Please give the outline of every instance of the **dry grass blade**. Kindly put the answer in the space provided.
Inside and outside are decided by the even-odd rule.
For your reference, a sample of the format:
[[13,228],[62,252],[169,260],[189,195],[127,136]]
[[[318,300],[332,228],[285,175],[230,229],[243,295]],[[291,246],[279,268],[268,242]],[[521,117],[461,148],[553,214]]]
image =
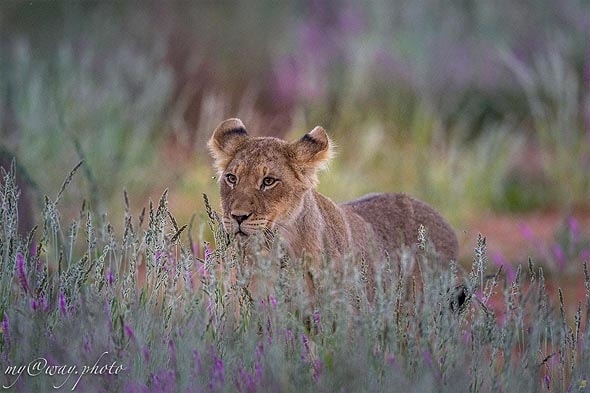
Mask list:
[[171,243],[176,243],[176,242],[182,233],[187,227],[188,225],[184,224],[181,228],[177,229],[177,231],[171,239]]
[[61,199],[62,196],[65,190],[72,180],[74,175],[84,162],[84,160],[82,160],[78,162],[78,163],[70,172],[64,181],[57,196],[55,200],[55,205],[57,205]]

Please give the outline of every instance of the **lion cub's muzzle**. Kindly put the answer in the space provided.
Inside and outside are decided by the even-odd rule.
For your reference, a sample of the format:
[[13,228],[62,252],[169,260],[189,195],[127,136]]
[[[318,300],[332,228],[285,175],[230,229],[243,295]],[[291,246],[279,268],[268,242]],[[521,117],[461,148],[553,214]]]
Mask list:
[[230,211],[225,213],[223,217],[223,221],[226,231],[235,236],[235,237],[246,238],[259,232],[267,234],[270,228],[267,228],[269,221],[267,217],[258,215],[257,212],[237,209],[233,209]]
[[232,233],[236,236],[248,236],[252,234],[252,229],[247,220],[252,217],[252,212],[248,212],[243,210],[232,210],[230,213],[230,224],[229,226]]

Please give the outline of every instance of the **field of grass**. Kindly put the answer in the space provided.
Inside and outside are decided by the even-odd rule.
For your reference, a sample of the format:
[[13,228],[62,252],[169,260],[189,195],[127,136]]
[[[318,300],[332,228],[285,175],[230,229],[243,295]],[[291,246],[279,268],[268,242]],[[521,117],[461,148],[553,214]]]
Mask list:
[[[310,306],[300,263],[290,260],[282,269],[272,269],[278,260],[260,254],[249,270],[244,268],[235,244],[229,243],[213,212],[207,223],[219,244],[216,249],[194,234],[194,225],[179,227],[168,207],[167,192],[138,219],[126,209],[123,234],[117,236],[105,216],[97,217],[83,206],[77,219],[64,223],[59,216],[61,194],[45,200],[44,217],[36,242],[33,236],[20,237],[17,232],[17,193],[11,173],[3,173],[0,243],[1,324],[0,351],[2,389],[23,392],[56,390],[144,392],[377,391],[455,392],[460,391],[585,391],[590,359],[590,277],[585,263],[582,271],[587,300],[579,303],[572,319],[566,315],[562,292],[549,293],[542,266],[519,266],[511,278],[501,270],[487,276],[486,238],[479,237],[470,270],[434,264],[427,238],[422,241],[419,254],[402,253],[402,258],[415,258],[420,269],[411,277],[402,277],[396,267],[385,262],[377,274],[377,293],[373,302],[368,301],[361,274],[354,266],[336,278],[328,261],[317,278],[317,304]],[[263,274],[268,281],[268,296],[252,300],[246,285],[251,274]],[[460,284],[467,297],[460,307],[457,301]]]
[[[585,391],[590,377],[590,280],[586,266],[590,261],[590,88],[589,5],[586,1],[550,2],[524,1],[443,5],[433,0],[386,2],[320,2],[300,0],[286,4],[265,0],[257,3],[125,2],[0,2],[0,164],[0,391],[245,392],[267,391],[568,392]],[[245,267],[235,246],[226,242],[214,212],[219,205],[218,187],[205,145],[216,125],[227,117],[241,117],[251,134],[297,139],[317,125],[325,127],[337,146],[337,155],[320,178],[319,190],[339,202],[377,191],[409,193],[438,208],[460,233],[462,257],[456,266],[435,266],[428,251],[402,258],[416,258],[419,268],[412,277],[402,277],[395,267],[383,264],[376,301],[368,302],[359,272],[352,268],[341,277],[331,277],[329,261],[319,276],[318,303],[310,307],[296,260],[277,270],[278,259],[260,255],[255,266]],[[268,297],[252,300],[246,286],[251,275],[267,275]],[[459,312],[452,304],[458,285],[464,285],[470,299]],[[490,243],[477,235],[484,226],[506,242]],[[206,209],[201,195],[206,194],[213,212]]]

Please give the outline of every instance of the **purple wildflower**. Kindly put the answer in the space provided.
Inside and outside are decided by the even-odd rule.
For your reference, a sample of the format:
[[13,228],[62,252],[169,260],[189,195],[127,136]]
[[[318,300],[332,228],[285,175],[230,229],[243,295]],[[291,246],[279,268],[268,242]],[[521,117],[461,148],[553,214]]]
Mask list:
[[427,349],[426,349],[422,352],[422,356],[427,366],[428,366],[431,368],[433,368],[434,364],[432,356],[429,350]]
[[216,390],[220,390],[224,383],[225,377],[225,372],[223,360],[215,355],[215,354],[212,350],[213,366],[211,378],[209,385],[210,390],[212,391]]
[[6,313],[4,313],[3,318],[1,324],[1,332],[5,342],[8,343],[10,340],[10,336],[9,321],[8,317]]
[[172,370],[162,370],[156,374],[151,374],[151,383],[150,390],[156,392],[176,392],[176,381],[175,372]]
[[111,286],[113,285],[114,281],[114,276],[112,270],[109,268],[106,273],[106,280],[108,285]]
[[536,239],[534,234],[531,228],[527,224],[523,223],[520,226],[521,233],[526,240],[532,243],[534,243]]
[[34,299],[32,299],[31,302],[31,307],[34,312],[36,312],[39,308],[39,304],[38,300]]
[[256,380],[258,383],[262,383],[263,379],[263,371],[261,362],[256,362],[254,368],[256,379]]
[[285,341],[285,345],[291,352],[291,354],[293,354],[295,350],[295,337],[291,329],[286,329],[284,333]]
[[318,359],[316,359],[313,363],[313,373],[312,377],[314,381],[314,383],[318,383],[319,379],[323,372],[324,367],[322,362]]
[[207,277],[207,270],[205,266],[205,264],[201,263],[198,266],[198,273],[200,277],[204,279],[205,278]]
[[193,353],[193,357],[195,365],[196,373],[197,375],[201,373],[202,369],[202,362],[200,354],[197,350],[194,350]]
[[575,243],[578,241],[581,231],[580,225],[578,221],[575,217],[571,216],[567,219],[568,229],[571,235],[573,243],[574,242]]
[[24,256],[23,257],[22,253],[18,252],[16,257],[17,261],[16,261],[19,280],[23,289],[25,293],[29,293],[29,286],[27,277],[26,272]]
[[314,310],[313,316],[314,324],[316,328],[320,333],[322,332],[321,319],[320,312],[316,310],[315,312]]
[[544,378],[543,378],[545,386],[548,389],[546,390],[550,390],[550,386],[551,380],[550,376],[547,374],[545,374]]
[[169,350],[170,360],[174,368],[176,368],[177,361],[176,354],[175,345],[173,340],[171,338],[168,342],[168,346]]
[[123,392],[126,393],[148,393],[152,391],[144,384],[143,384],[136,382],[127,382],[125,386]]
[[40,304],[42,308],[43,311],[46,312],[49,310],[49,305],[47,301],[44,293],[42,292],[39,298]]
[[89,333],[88,335],[87,333],[84,338],[84,345],[83,345],[85,352],[90,353],[92,350],[91,342]]
[[305,333],[301,333],[301,336],[302,342],[306,351],[306,354],[310,354],[309,340]]
[[134,340],[135,338],[134,332],[132,328],[132,327],[127,324],[125,324],[124,327],[125,334],[127,335],[129,339]]
[[276,298],[272,295],[270,295],[269,298],[269,303],[270,303],[272,307],[276,309],[278,302]]
[[254,378],[251,374],[247,372],[243,366],[239,366],[238,375],[236,378],[235,384],[238,392],[243,393],[241,392],[248,393],[252,393],[256,392],[256,382]]
[[66,316],[67,314],[67,305],[64,293],[62,292],[60,292],[58,301],[59,303],[59,308],[62,314],[62,315]]
[[263,359],[262,358],[264,354],[264,345],[263,341],[259,341],[256,348],[255,355],[257,360]]
[[396,365],[395,357],[392,353],[388,353],[386,357],[386,360],[388,364],[392,367],[395,367]]
[[559,270],[562,271],[565,267],[567,260],[566,256],[562,248],[559,244],[554,244],[552,247],[552,251],[553,255],[555,258],[558,265]]

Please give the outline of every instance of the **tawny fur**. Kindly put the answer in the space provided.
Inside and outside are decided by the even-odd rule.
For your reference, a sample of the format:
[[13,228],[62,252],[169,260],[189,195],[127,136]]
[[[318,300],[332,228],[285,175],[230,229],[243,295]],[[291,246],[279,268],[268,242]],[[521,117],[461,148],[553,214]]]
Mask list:
[[341,260],[352,254],[354,261],[359,258],[368,263],[369,270],[374,271],[373,262],[394,259],[402,246],[414,247],[418,240],[418,227],[423,225],[442,261],[456,260],[458,255],[458,242],[455,232],[443,217],[430,206],[405,194],[373,194],[339,205],[314,190],[317,183],[317,172],[325,167],[332,154],[332,144],[323,128],[317,127],[297,141],[290,142],[270,137],[250,137],[240,119],[228,119],[220,124],[209,141],[209,148],[214,158],[220,181],[221,205],[226,229],[240,237],[246,237],[257,231],[266,229],[276,230],[286,241],[292,256],[299,258],[305,255],[318,262],[324,256],[334,260]]

